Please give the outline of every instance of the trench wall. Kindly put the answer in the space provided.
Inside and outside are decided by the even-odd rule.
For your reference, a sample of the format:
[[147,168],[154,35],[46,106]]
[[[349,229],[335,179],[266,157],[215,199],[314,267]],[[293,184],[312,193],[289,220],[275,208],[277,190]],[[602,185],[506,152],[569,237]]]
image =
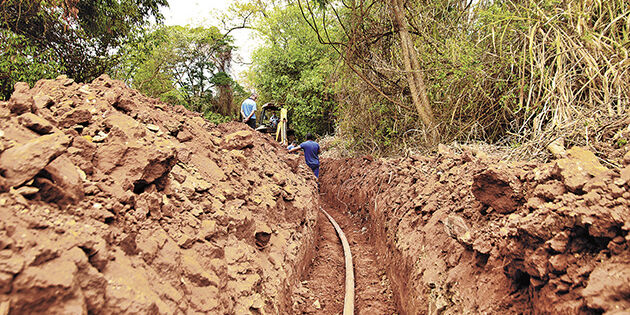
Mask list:
[[375,244],[382,264],[386,265],[400,314],[455,314],[478,313],[502,314],[543,313],[568,314],[596,314],[628,308],[630,257],[628,253],[629,206],[628,179],[629,169],[609,170],[601,166],[590,152],[576,148],[566,158],[547,164],[523,163],[506,163],[490,158],[479,158],[470,152],[458,153],[443,151],[436,157],[419,157],[375,160],[369,157],[323,161],[321,183],[324,198],[366,221],[371,240]]

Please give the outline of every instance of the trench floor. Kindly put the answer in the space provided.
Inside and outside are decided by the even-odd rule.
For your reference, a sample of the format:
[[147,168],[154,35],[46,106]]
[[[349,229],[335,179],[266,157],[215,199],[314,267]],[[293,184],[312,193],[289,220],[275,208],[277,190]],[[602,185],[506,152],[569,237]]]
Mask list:
[[[295,314],[341,314],[343,310],[345,275],[343,250],[335,230],[324,214],[320,212],[318,225],[320,230],[317,239],[316,252],[312,263],[303,280],[294,291],[294,300],[293,309]],[[369,231],[360,218],[351,216],[346,210],[344,204],[331,204],[320,197],[322,206],[331,215],[343,230],[350,245],[353,258],[355,277],[355,314],[398,314],[392,295],[389,280],[386,275],[384,265],[378,263],[377,254],[370,239]]]

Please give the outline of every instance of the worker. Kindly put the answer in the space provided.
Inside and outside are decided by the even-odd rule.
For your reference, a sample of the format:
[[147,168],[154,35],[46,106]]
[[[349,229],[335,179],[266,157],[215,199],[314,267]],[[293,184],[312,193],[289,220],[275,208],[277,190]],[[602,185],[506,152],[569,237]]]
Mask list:
[[306,141],[295,147],[289,150],[288,152],[291,153],[295,152],[301,149],[304,150],[304,155],[306,164],[311,168],[317,179],[319,176],[319,170],[320,164],[318,156],[320,152],[320,147],[318,143],[314,141],[315,137],[312,133],[307,133],[306,137]]
[[255,114],[256,110],[256,100],[258,96],[256,93],[252,93],[251,96],[244,101],[241,106],[241,114],[243,118],[243,122],[250,126],[252,129],[256,129],[256,118]]
[[270,118],[270,122],[272,130],[275,130],[277,128],[279,121],[279,119],[274,112]]

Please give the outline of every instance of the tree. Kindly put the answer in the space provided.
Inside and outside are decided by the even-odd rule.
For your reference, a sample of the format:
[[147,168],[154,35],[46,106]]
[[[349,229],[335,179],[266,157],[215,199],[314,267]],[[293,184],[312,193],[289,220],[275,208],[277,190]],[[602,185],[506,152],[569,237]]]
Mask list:
[[301,137],[310,132],[321,134],[332,133],[334,129],[334,116],[336,109],[336,102],[334,92],[334,83],[331,79],[335,69],[336,59],[335,53],[331,48],[319,43],[315,33],[305,24],[298,6],[289,4],[266,9],[264,16],[254,25],[263,40],[263,45],[254,52],[250,77],[260,94],[262,99],[270,100],[283,105],[288,109],[290,122],[297,135]]
[[408,23],[404,13],[404,4],[403,0],[394,0],[391,5],[395,22],[400,38],[403,62],[413,103],[421,119],[431,135],[432,142],[435,143],[438,139],[437,131],[435,128],[435,120],[431,106],[428,98],[425,84],[413,42],[409,34],[408,27]]
[[204,113],[215,112],[227,116],[233,115],[237,112],[237,108],[233,102],[233,92],[242,90],[229,74],[233,47],[231,37],[221,33],[216,27],[203,27],[163,26],[153,30],[149,30],[122,48],[126,57],[122,63],[115,68],[114,77],[121,78],[145,94],[175,104],[181,104],[192,110]]
[[[129,34],[147,23],[150,18],[161,19],[158,7],[167,5],[167,0],[54,0],[50,1],[38,0],[27,1],[21,0],[3,0],[0,6],[0,33],[3,40],[2,60],[0,66],[0,70],[9,72],[0,74],[3,79],[7,78],[10,82],[3,82],[1,94],[5,99],[10,93],[15,79],[35,80],[39,78],[29,74],[33,72],[48,77],[64,73],[79,81],[88,81],[105,72],[117,63],[119,56],[117,48],[128,39]],[[9,60],[21,60],[25,68],[17,68],[3,64]]]

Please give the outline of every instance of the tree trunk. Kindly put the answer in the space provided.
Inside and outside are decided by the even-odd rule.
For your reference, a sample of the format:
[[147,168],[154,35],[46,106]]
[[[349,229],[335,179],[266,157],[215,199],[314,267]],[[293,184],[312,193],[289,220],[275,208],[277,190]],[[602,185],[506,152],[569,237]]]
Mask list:
[[429,101],[419,63],[417,54],[414,47],[412,40],[407,29],[408,25],[404,10],[404,0],[393,0],[392,5],[396,27],[397,27],[400,37],[402,51],[403,61],[408,82],[411,93],[413,103],[424,125],[429,136],[429,140],[430,144],[436,144],[439,140],[434,117]]
[[228,116],[234,114],[234,111],[232,107],[232,98],[233,98],[231,86],[229,85],[220,85],[218,88],[219,92],[218,99],[218,112],[224,115]]

